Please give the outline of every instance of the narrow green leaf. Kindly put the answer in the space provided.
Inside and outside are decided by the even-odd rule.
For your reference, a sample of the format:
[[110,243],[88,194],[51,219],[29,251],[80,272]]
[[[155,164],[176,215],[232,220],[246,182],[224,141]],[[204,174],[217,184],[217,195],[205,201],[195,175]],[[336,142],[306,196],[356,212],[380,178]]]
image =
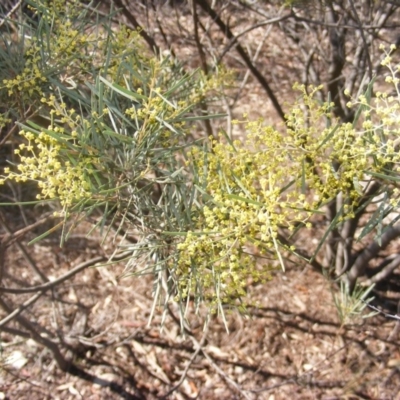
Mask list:
[[147,100],[147,97],[131,91],[115,83],[112,83],[107,80],[103,77],[99,75],[99,79],[109,87],[116,92],[127,98],[131,100]]

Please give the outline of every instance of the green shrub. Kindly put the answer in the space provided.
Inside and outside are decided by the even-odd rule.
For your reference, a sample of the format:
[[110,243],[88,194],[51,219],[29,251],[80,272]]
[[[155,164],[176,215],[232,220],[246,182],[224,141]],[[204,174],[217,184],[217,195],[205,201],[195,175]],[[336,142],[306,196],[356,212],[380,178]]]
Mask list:
[[[16,150],[20,162],[7,168],[1,181],[36,181],[39,189],[38,201],[58,201],[65,223],[74,216],[81,218],[100,210],[101,216],[95,225],[107,232],[113,226],[126,236],[134,237],[134,243],[120,242],[129,253],[128,270],[133,273],[153,272],[155,279],[154,295],[157,301],[164,289],[164,305],[174,299],[180,303],[183,317],[190,299],[195,299],[197,305],[205,301],[212,312],[224,312],[224,308],[240,305],[249,283],[270,279],[270,270],[280,264],[284,271],[286,259],[294,256],[312,262],[329,234],[350,220],[355,220],[377,194],[386,193],[391,210],[397,210],[399,191],[397,187],[399,167],[399,101],[397,67],[393,68],[387,81],[394,84],[396,96],[378,92],[372,99],[372,81],[364,95],[350,101],[349,106],[358,108],[353,123],[342,123],[332,114],[333,103],[319,103],[314,96],[318,88],[296,87],[302,94],[286,116],[286,124],[277,129],[246,118],[236,124],[245,125],[246,140],[233,142],[223,135],[216,139],[192,140],[193,121],[217,116],[201,115],[198,105],[218,96],[221,88],[230,84],[230,75],[223,71],[215,71],[213,78],[207,78],[198,71],[187,72],[172,59],[147,54],[138,33],[124,28],[113,30],[110,21],[96,20],[77,4],[33,2],[39,22],[29,24],[30,34],[15,44],[7,42],[1,51],[2,65],[10,65],[2,77],[1,98],[10,108],[0,121],[4,125],[11,116],[23,125],[19,135],[24,139]],[[297,239],[302,228],[316,232],[320,240],[314,254],[307,257],[298,249]],[[323,232],[315,230],[315,224],[333,201],[336,205],[334,214]],[[382,221],[371,218],[359,235],[360,240]],[[380,191],[370,195],[367,189],[372,181],[379,183]],[[382,64],[390,66],[390,51]],[[12,50],[16,44],[22,52],[22,57]]]

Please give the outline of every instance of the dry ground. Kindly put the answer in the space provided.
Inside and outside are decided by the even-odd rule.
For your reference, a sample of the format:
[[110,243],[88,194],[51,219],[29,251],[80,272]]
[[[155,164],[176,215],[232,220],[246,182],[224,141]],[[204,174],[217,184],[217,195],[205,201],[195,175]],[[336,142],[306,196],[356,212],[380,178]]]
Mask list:
[[[1,336],[2,352],[1,391],[4,399],[109,399],[116,398],[160,399],[178,383],[183,374],[187,377],[178,389],[167,397],[171,399],[331,399],[397,399],[400,386],[400,339],[395,321],[380,316],[355,321],[353,325],[341,327],[333,301],[329,281],[308,267],[293,266],[284,274],[277,270],[271,282],[249,287],[249,297],[259,303],[257,307],[249,308],[246,316],[235,312],[227,315],[228,334],[221,318],[213,318],[204,333],[202,318],[190,317],[190,330],[182,337],[176,311],[172,306],[167,314],[161,331],[161,309],[148,328],[147,324],[152,303],[151,276],[120,278],[124,265],[90,268],[40,300],[24,315],[47,328],[49,337],[57,337],[71,349],[66,352],[76,363],[97,378],[98,382],[89,382],[60,372],[48,351],[30,339],[23,339],[3,332]],[[100,248],[95,236],[88,239],[78,232],[60,251],[57,236],[26,248],[41,270],[50,276],[58,277],[84,260],[111,250],[106,247]],[[5,263],[7,274],[20,277],[20,281],[31,285],[40,283],[16,245],[6,252]],[[115,383],[113,390],[101,384],[101,379]],[[8,295],[6,300],[11,301],[17,297]]]

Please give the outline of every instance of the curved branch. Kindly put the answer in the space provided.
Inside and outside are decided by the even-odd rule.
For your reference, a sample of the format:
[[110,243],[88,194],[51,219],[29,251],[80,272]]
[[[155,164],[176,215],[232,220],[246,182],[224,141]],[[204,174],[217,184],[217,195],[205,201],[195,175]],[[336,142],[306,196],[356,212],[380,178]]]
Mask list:
[[[246,65],[264,89],[268,95],[272,103],[280,118],[285,122],[285,115],[283,111],[277,98],[263,75],[260,72],[254,65],[246,52],[239,42],[237,42],[236,49],[242,58]],[[235,36],[230,29],[221,19],[215,11],[208,3],[206,0],[195,0],[199,5],[212,19],[216,23],[220,29],[229,40],[235,40]]]
[[382,269],[379,273],[375,274],[372,278],[368,280],[368,281],[364,283],[369,286],[373,284],[381,281],[385,279],[393,273],[395,269],[399,267],[400,265],[400,254],[398,254],[393,260]]
[[30,232],[34,229],[47,222],[51,219],[54,218],[52,214],[46,213],[42,219],[38,220],[34,223],[23,228],[18,230],[13,233],[6,223],[3,213],[0,210],[0,223],[6,231],[6,234],[1,238],[0,242],[0,246],[4,247],[8,247],[18,240],[22,238],[26,234]]
[[[69,279],[78,273],[89,267],[93,266],[98,263],[103,262],[111,261],[107,257],[103,256],[99,256],[84,262],[80,264],[76,267],[57,279],[46,283],[41,285],[36,286],[27,288],[12,288],[0,287],[0,292],[7,293],[19,294],[24,293],[30,293],[39,291],[43,292],[55,287],[60,284]],[[112,262],[120,261],[126,257],[131,253],[129,252],[125,252],[112,258]]]
[[[109,387],[114,392],[124,395],[124,398],[136,400],[141,400],[142,398],[131,394],[125,390],[122,386],[115,382],[104,379],[91,374],[82,369],[66,358],[62,353],[59,344],[43,335],[40,334],[34,324],[26,318],[20,315],[16,317],[18,323],[28,332],[25,332],[14,329],[15,333],[24,337],[29,331],[29,336],[38,343],[50,350],[59,368],[64,372],[104,387]],[[6,303],[2,297],[0,297],[0,306],[7,312],[11,312],[10,306]]]
[[3,326],[19,315],[22,312],[37,301],[43,294],[43,292],[38,292],[40,293],[37,293],[13,311],[8,314],[7,317],[3,318],[0,322],[0,326],[3,330]]
[[358,277],[362,275],[365,271],[371,259],[378,255],[379,252],[389,245],[389,243],[395,239],[400,236],[400,224],[397,224],[386,231],[382,236],[380,242],[375,241],[368,246],[357,258],[352,266],[350,270],[347,278],[349,287],[350,294],[354,289]]
[[292,17],[294,15],[292,13],[279,17],[274,18],[264,21],[260,22],[250,27],[235,35],[224,49],[218,58],[218,63],[220,63],[222,59],[225,55],[237,42],[239,38],[240,37],[252,31],[253,30],[263,26],[274,24],[274,23],[281,22]]
[[138,22],[135,17],[128,9],[123,3],[122,0],[114,0],[114,1],[118,8],[120,8],[122,12],[127,19],[135,28],[136,29],[138,29],[139,33],[142,37],[147,43],[151,49],[155,54],[159,54],[160,50],[158,46],[154,40],[143,28]]
[[[9,243],[8,240],[15,239],[15,243],[16,245],[22,253],[24,257],[27,262],[35,272],[45,283],[48,279],[44,273],[39,269],[36,263],[30,254],[26,249],[18,240],[19,237],[22,236],[35,227],[47,221],[47,218],[42,219],[35,224],[29,226],[14,233],[12,231],[7,224],[3,215],[0,210],[0,224],[8,234],[1,240],[0,245],[0,252],[2,252],[4,248],[6,248]],[[2,273],[3,265],[2,265],[0,267],[1,270],[0,274],[0,278],[2,278]],[[0,261],[3,264],[1,260]]]

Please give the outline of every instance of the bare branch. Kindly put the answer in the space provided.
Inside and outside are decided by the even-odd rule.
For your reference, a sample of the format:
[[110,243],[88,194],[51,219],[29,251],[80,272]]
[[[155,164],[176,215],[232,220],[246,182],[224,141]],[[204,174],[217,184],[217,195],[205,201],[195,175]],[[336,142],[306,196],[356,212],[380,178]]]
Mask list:
[[[254,65],[246,52],[237,40],[236,49],[237,51],[247,66],[264,89],[268,95],[272,103],[280,118],[285,122],[285,115],[283,111],[277,98],[265,78],[260,72]],[[206,12],[219,27],[220,29],[229,40],[234,40],[235,36],[230,29],[221,19],[215,11],[208,3],[207,0],[194,0],[199,4],[202,9]]]
[[0,28],[18,9],[21,5],[22,4],[22,0],[18,0],[17,2],[12,8],[0,21]]
[[389,245],[391,241],[400,236],[400,224],[395,225],[395,226],[388,228],[386,232],[382,236],[380,242],[376,241],[372,242],[357,258],[352,266],[350,270],[347,278],[349,286],[350,293],[352,292],[355,286],[357,280],[365,271],[371,259],[378,255],[379,252]]
[[10,327],[2,326],[1,330],[15,336],[19,336],[24,338],[26,339],[30,339],[31,337],[32,336],[28,333],[30,332],[23,331],[19,329],[11,328]]
[[167,399],[169,395],[170,395],[179,388],[186,378],[189,370],[196,357],[197,357],[203,346],[204,346],[208,331],[208,324],[206,328],[206,329],[203,333],[202,338],[199,344],[189,360],[178,382],[165,394],[160,397],[162,399]]
[[[205,52],[200,40],[199,33],[199,21],[197,11],[196,0],[191,0],[191,6],[194,29],[194,37],[201,64],[201,67],[205,75],[209,75],[209,72]],[[207,136],[210,137],[214,136],[214,134],[211,123],[208,119],[204,119],[203,123],[207,133]],[[201,110],[205,116],[208,114],[208,110],[206,104],[202,102],[200,105]]]
[[87,268],[95,265],[102,262],[116,261],[120,261],[130,255],[130,252],[125,252],[115,256],[110,260],[104,256],[99,256],[84,262],[80,264],[76,267],[57,279],[51,281],[44,284],[28,288],[12,288],[0,287],[0,292],[7,293],[12,293],[16,294],[25,293],[30,293],[34,292],[39,291],[43,292],[53,288],[58,285],[73,277],[73,276]]
[[395,315],[387,313],[383,311],[377,307],[370,304],[366,302],[364,303],[368,306],[367,307],[383,315],[388,318],[394,319],[398,321],[400,321],[400,317],[399,315]]
[[131,23],[136,30],[137,28],[139,33],[147,43],[151,49],[155,54],[159,54],[160,50],[153,38],[148,34],[138,22],[135,17],[128,9],[123,3],[122,0],[113,0],[116,5],[120,8],[122,12],[130,23]]
[[218,59],[218,64],[222,59],[225,55],[237,42],[240,37],[252,31],[253,30],[263,26],[270,25],[275,24],[273,23],[281,22],[292,17],[294,15],[290,13],[290,14],[285,15],[280,17],[273,18],[265,21],[260,22],[254,25],[235,35],[224,49],[220,55]]
[[[50,350],[58,366],[62,371],[86,380],[90,382],[94,382],[100,386],[109,387],[113,391],[122,395],[129,399],[142,399],[129,393],[121,386],[118,383],[99,378],[78,367],[73,363],[65,358],[61,351],[59,344],[50,339],[46,336],[40,334],[34,324],[26,318],[18,314],[16,318],[19,324],[25,328],[25,330],[29,332],[29,336],[38,343]],[[2,297],[0,297],[0,305],[6,312],[11,313],[11,307],[6,303]],[[17,334],[27,338],[26,332],[18,330],[12,330]]]
[[[298,21],[307,22],[307,23],[321,26],[329,28],[341,28],[348,29],[357,30],[360,28],[357,26],[348,24],[340,23],[335,24],[335,23],[320,21],[298,16],[298,15],[294,14],[293,17]],[[365,24],[367,25],[363,25],[363,29],[373,30],[382,28],[382,26],[378,24],[376,25],[371,25]],[[395,29],[400,28],[400,24],[391,24],[393,25],[388,25],[384,27],[387,29]]]
[[366,54],[368,65],[368,76],[370,81],[372,78],[373,69],[371,60],[369,52],[368,45],[367,41],[365,37],[364,30],[362,23],[358,15],[356,8],[355,8],[353,0],[349,0],[349,2],[360,30],[360,34],[362,38],[364,45],[364,50]]
[[381,281],[385,279],[391,275],[395,270],[397,268],[400,266],[400,254],[398,254],[390,263],[385,266],[382,270],[367,281],[364,283],[369,286],[373,284]]
[[[45,336],[40,334],[35,327],[29,320],[24,317],[20,315],[16,315],[15,319],[16,318],[19,324],[23,326],[26,330],[30,332],[32,338],[37,342],[41,344],[47,348],[51,351],[59,367],[62,371],[66,372],[70,369],[70,365],[68,361],[64,357],[61,352],[57,344]],[[12,313],[11,307],[6,303],[2,297],[0,297],[0,305],[8,314]]]
[[6,225],[4,215],[0,210],[0,224],[2,224],[7,233],[1,240],[0,245],[4,247],[7,247],[23,237],[34,229],[38,227],[52,219],[54,215],[47,214],[41,219],[32,224],[29,225],[17,231],[12,232],[10,228]]
[[175,59],[176,55],[173,48],[171,43],[169,41],[158,16],[157,14],[157,10],[154,3],[152,1],[151,4],[155,14],[155,18],[157,25],[157,26],[166,45],[171,54]]
[[[22,244],[17,240],[16,241],[16,245],[22,253],[24,257],[27,262],[35,272],[42,280],[42,281],[47,282],[48,280],[47,276],[40,271],[40,270],[37,266],[35,261],[28,252]],[[15,234],[10,229],[5,221],[5,219],[1,212],[0,213],[0,223],[8,234],[9,236],[14,237]]]
[[212,367],[226,382],[236,390],[245,398],[249,400],[252,398],[242,389],[238,383],[237,383],[220,368],[197,340],[192,336],[190,336],[190,338],[194,344],[196,348],[197,349],[201,350],[201,351]]
[[16,317],[22,312],[37,301],[43,294],[43,292],[38,292],[40,293],[37,293],[17,308],[13,311],[8,314],[7,317],[3,318],[0,322],[0,327],[2,327]]

